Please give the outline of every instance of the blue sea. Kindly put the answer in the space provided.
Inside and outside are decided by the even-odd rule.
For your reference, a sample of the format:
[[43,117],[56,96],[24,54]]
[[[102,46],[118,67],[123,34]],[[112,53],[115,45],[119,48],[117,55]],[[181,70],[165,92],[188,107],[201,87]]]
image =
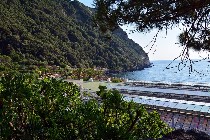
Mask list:
[[168,60],[159,60],[155,61],[151,61],[152,65],[152,67],[148,68],[143,69],[145,70],[129,72],[121,73],[117,76],[131,80],[138,81],[154,82],[173,83],[180,83],[193,85],[195,84],[210,85],[210,62],[207,60],[195,60],[189,61],[191,60],[186,61],[174,60],[176,61]]

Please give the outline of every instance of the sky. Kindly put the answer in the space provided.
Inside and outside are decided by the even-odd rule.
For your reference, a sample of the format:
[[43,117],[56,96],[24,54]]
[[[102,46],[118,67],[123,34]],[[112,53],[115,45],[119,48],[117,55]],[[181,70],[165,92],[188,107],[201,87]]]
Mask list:
[[[150,60],[172,60],[178,57],[181,53],[183,48],[178,45],[178,35],[182,32],[181,30],[183,29],[176,28],[167,31],[167,35],[165,31],[160,32],[158,35],[158,37],[156,42],[152,47],[152,43],[150,43],[157,32],[157,30],[154,30],[149,33],[140,33],[138,32],[132,33],[129,31],[133,29],[132,26],[122,26],[123,30],[127,32],[129,38],[140,45],[148,55]],[[192,50],[190,50],[190,58],[193,59],[201,59],[201,56],[204,57],[208,55],[206,52],[196,52]],[[79,1],[87,6],[92,7],[93,7],[93,0],[79,0]]]

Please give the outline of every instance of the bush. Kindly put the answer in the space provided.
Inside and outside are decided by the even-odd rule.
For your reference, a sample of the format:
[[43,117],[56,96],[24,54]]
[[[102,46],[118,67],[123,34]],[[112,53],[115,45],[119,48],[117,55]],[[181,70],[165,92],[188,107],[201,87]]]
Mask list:
[[110,80],[114,83],[118,83],[123,82],[123,80],[119,78],[113,78]]
[[85,102],[81,97],[77,86],[66,82],[54,79],[46,79],[38,80],[38,78],[32,75],[23,74],[25,75],[17,75],[2,77],[0,80],[0,134],[1,132],[0,139],[135,139],[158,138],[172,130],[165,124],[161,121],[159,115],[155,112],[148,113],[144,107],[133,102],[125,102],[120,94],[116,91],[107,91],[105,87],[100,87],[100,91],[96,93],[102,98],[101,102],[94,99],[91,99]]

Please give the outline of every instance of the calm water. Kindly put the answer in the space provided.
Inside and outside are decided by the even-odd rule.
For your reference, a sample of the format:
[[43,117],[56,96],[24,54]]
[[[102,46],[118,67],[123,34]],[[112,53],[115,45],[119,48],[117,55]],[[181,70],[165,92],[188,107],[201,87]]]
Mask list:
[[137,71],[122,73],[118,75],[119,77],[128,78],[129,80],[142,81],[146,81],[150,82],[151,81],[155,82],[174,83],[178,83],[195,84],[199,84],[210,85],[210,63],[206,60],[196,61],[195,59],[191,64],[188,60],[188,62],[175,61],[167,60],[163,60],[159,61],[152,61],[150,62],[154,64],[151,68],[147,68],[141,71]]

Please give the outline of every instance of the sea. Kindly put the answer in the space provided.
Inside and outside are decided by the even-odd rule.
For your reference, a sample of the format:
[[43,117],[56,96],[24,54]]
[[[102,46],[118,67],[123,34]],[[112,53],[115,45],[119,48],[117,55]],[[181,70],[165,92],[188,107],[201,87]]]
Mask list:
[[173,60],[157,60],[155,61],[151,61],[151,67],[139,71],[125,72],[118,74],[117,77],[122,77],[120,78],[128,79],[129,81],[133,81],[158,82],[170,84],[175,83],[180,83],[189,85],[193,85],[198,84],[203,85],[210,86],[210,61],[208,60]]

